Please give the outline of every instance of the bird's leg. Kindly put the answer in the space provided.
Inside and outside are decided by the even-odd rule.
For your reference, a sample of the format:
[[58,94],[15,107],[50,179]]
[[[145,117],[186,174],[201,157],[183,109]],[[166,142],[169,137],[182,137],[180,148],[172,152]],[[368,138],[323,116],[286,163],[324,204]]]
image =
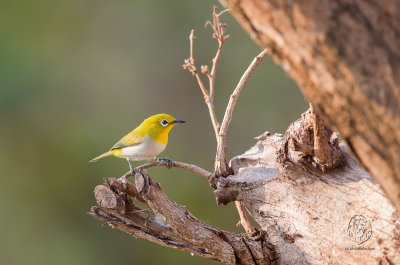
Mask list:
[[131,164],[129,159],[127,159],[127,160],[129,164],[131,175],[131,176],[135,176],[136,170]]
[[166,164],[166,166],[169,170],[172,166],[173,168],[174,163],[171,159],[167,158],[159,158],[156,160],[160,161],[164,161]]
[[147,216],[146,219],[145,223],[145,227],[148,227],[148,223],[151,212],[149,211]]

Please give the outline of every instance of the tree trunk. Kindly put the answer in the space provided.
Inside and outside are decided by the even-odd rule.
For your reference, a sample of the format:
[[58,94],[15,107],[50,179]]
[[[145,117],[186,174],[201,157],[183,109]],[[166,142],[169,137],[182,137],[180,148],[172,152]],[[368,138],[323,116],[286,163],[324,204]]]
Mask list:
[[307,97],[324,117],[330,127],[337,129],[363,165],[379,183],[397,209],[400,210],[400,48],[400,2],[393,0],[366,1],[360,0],[344,1],[319,1],[315,0],[301,1],[275,0],[219,0],[223,5],[229,9],[250,35],[260,46],[271,49],[273,58],[291,75]]

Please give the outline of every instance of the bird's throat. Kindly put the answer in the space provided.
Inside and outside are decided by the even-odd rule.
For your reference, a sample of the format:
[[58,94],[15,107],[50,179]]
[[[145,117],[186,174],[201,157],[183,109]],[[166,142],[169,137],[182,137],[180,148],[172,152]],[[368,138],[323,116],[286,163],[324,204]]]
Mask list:
[[152,138],[158,143],[163,144],[167,144],[168,140],[168,135],[170,130],[164,130],[164,131],[158,134],[158,135]]

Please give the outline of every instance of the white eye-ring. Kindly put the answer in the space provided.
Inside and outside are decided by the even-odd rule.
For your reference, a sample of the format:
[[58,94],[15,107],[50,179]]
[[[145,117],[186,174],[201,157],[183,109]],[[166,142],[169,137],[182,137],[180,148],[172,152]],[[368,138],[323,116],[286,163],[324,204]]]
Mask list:
[[165,127],[169,124],[167,120],[166,119],[162,119],[164,120],[161,120],[160,124],[164,127]]

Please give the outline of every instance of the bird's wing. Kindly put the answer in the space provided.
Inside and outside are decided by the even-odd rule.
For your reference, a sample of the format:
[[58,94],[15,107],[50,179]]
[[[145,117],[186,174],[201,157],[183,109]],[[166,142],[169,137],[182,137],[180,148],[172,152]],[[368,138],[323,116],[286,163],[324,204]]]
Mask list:
[[116,143],[111,149],[111,150],[118,149],[130,146],[136,145],[140,143],[144,140],[145,136],[140,134],[138,134],[135,130],[125,136]]

